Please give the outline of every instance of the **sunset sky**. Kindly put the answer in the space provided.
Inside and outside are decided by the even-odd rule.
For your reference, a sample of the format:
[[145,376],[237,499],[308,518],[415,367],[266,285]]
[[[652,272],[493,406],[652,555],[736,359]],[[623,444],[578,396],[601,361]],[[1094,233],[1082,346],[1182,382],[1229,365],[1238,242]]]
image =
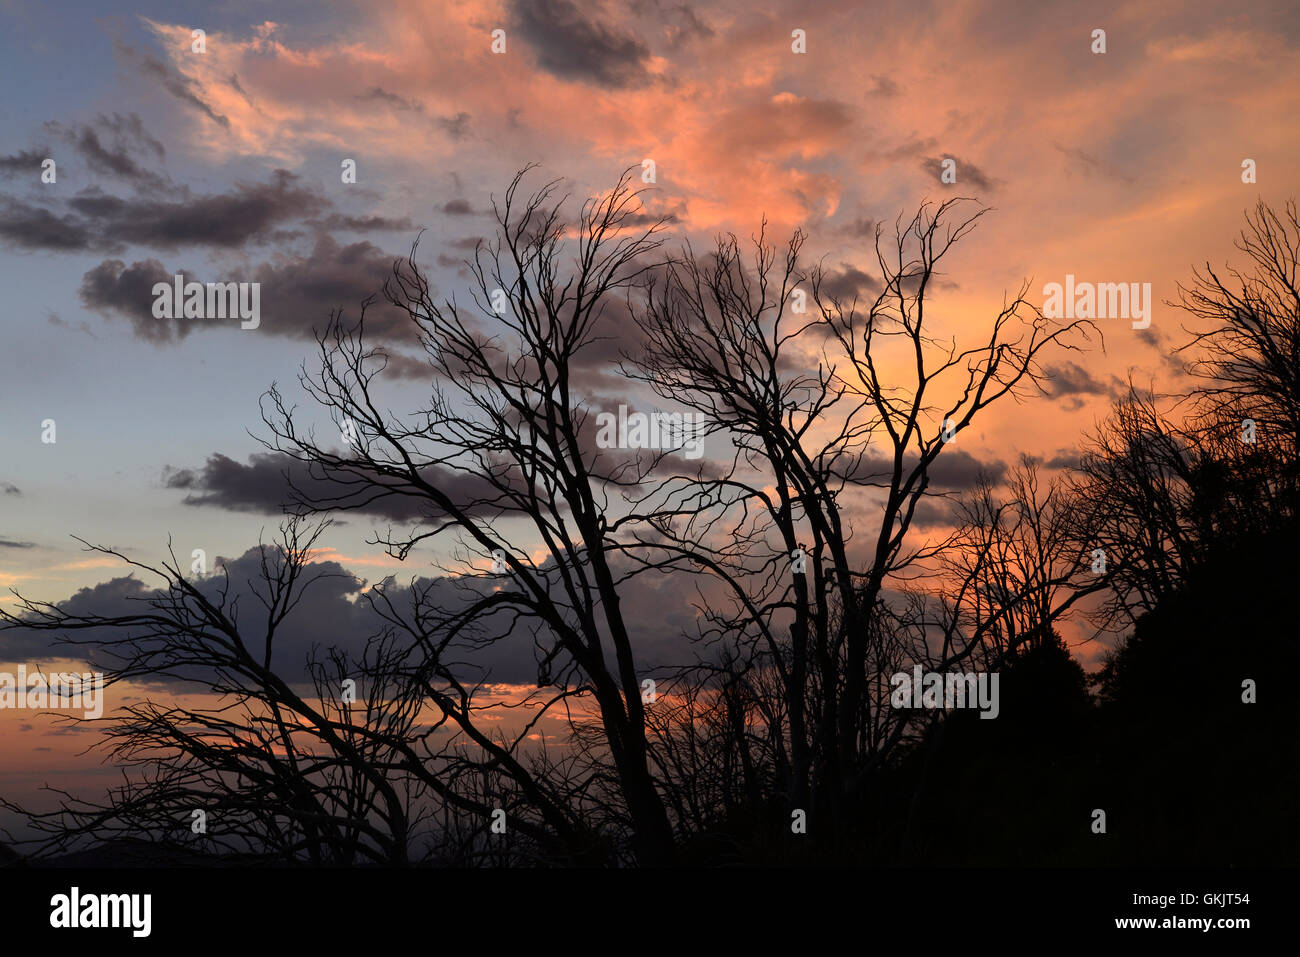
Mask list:
[[[1127,380],[1176,391],[1185,316],[1169,304],[1196,264],[1229,262],[1245,208],[1294,196],[1300,164],[1300,22],[1293,3],[873,3],[483,2],[70,3],[0,0],[0,49],[6,94],[0,102],[0,588],[48,601],[122,594],[120,564],[83,552],[73,535],[156,563],[170,539],[186,567],[192,548],[235,561],[276,527],[277,470],[261,459],[259,397],[274,381],[294,393],[299,366],[314,359],[313,331],[337,308],[353,315],[424,228],[418,260],[443,296],[469,289],[462,261],[492,228],[489,199],[527,162],[564,181],[577,201],[611,186],[623,169],[653,158],[658,176],[647,211],[671,217],[671,242],[707,246],[718,231],[750,236],[766,215],[770,238],[804,227],[810,253],[848,289],[873,290],[875,224],[911,214],[922,201],[969,195],[992,209],[947,262],[934,313],[945,334],[981,340],[1006,296],[1028,280],[1034,304],[1049,281],[1150,282],[1156,304],[1149,330],[1103,319],[1104,347],[1051,360],[1051,396],[993,408],[960,438],[960,453],[995,471],[1024,451],[1061,466]],[[262,282],[261,327],[153,319],[148,288],[180,271],[188,278]],[[68,743],[30,715],[0,712],[0,787],[17,794],[67,771]],[[429,552],[399,563],[365,538],[399,515],[354,513],[328,534],[321,557],[362,579],[428,573]],[[663,587],[645,609],[667,633],[689,622],[688,597]],[[310,612],[317,641],[348,624],[349,588]],[[413,371],[388,389],[394,407],[416,408],[429,381]],[[391,312],[375,310],[375,334],[399,352],[413,342]],[[615,405],[628,399],[613,364],[593,371],[592,389]],[[17,661],[56,663],[30,644],[8,649],[0,638],[0,670]],[[939,181],[944,158],[956,160],[957,184]],[[43,159],[56,160],[57,182],[42,183]],[[1258,183],[1242,183],[1243,160],[1255,160]],[[344,160],[356,160],[356,184],[340,181]],[[41,442],[45,419],[56,420],[57,443]],[[807,53],[792,53],[792,31],[805,31]],[[1094,29],[1105,29],[1106,53],[1092,53]],[[505,30],[506,53],[490,50],[495,29]],[[205,52],[192,51],[192,29],[205,30]]]

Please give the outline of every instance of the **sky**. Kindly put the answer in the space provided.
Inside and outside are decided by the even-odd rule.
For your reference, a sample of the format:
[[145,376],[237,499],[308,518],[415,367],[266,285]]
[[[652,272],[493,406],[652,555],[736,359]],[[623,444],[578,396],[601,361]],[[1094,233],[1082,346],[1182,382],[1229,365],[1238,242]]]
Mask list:
[[[645,211],[669,217],[670,241],[707,246],[720,231],[750,237],[764,220],[778,242],[798,226],[841,289],[869,294],[875,281],[874,228],[931,201],[966,195],[991,210],[951,256],[934,304],[938,328],[955,336],[983,336],[1006,295],[1065,280],[1150,283],[1155,303],[1149,330],[1102,319],[1103,345],[1049,362],[1048,397],[992,408],[960,440],[961,455],[996,471],[1024,452],[1061,466],[1129,379],[1167,392],[1179,389],[1183,315],[1171,304],[1194,265],[1227,263],[1246,208],[1293,197],[1300,160],[1300,21],[1292,3],[771,2],[400,2],[64,3],[0,1],[0,286],[0,603],[15,604],[8,588],[48,602],[131,591],[119,562],[85,552],[75,536],[150,562],[196,550],[234,562],[275,529],[278,465],[263,456],[259,398],[273,382],[291,390],[331,310],[353,316],[420,235],[418,260],[442,295],[469,290],[463,261],[492,227],[490,200],[526,162],[562,182],[577,200],[609,188],[624,169],[653,159],[656,177]],[[178,272],[206,281],[260,281],[261,325],[154,319],[148,288]],[[366,540],[374,527],[402,515],[350,514],[322,540],[320,557],[357,581],[427,573],[430,553],[400,563]],[[0,756],[28,755],[1,785],[67,772],[67,748],[46,722],[0,714]],[[392,311],[376,305],[367,316],[373,334],[400,355],[412,339]],[[385,388],[394,405],[415,408],[429,384],[414,362]],[[616,406],[626,385],[611,362],[592,371],[594,389]],[[687,598],[663,588],[648,606],[685,619]],[[0,645],[0,670],[40,651]],[[345,583],[329,600],[348,603],[361,585]],[[943,160],[955,161],[956,183],[942,182]],[[54,159],[55,182],[42,182],[44,160]],[[1244,160],[1254,160],[1255,182],[1242,182]],[[492,52],[494,30],[504,30],[504,52]]]

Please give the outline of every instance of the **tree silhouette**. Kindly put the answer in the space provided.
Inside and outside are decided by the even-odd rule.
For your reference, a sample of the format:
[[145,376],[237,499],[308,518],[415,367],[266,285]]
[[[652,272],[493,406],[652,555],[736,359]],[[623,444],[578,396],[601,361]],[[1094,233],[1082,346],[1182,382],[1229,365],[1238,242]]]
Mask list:
[[[124,782],[101,804],[64,795],[59,810],[28,815],[44,838],[39,851],[49,854],[77,847],[83,837],[149,841],[163,851],[179,848],[273,860],[344,864],[363,861],[406,864],[421,815],[418,798],[428,785],[401,770],[421,700],[400,683],[400,653],[389,634],[373,636],[361,661],[351,661],[335,649],[310,667],[313,697],[299,692],[272,663],[281,626],[312,586],[329,575],[308,564],[310,550],[328,523],[306,528],[300,520],[289,520],[275,546],[261,546],[261,576],[249,589],[262,608],[261,615],[241,614],[227,574],[204,582],[184,575],[175,556],[158,568],[134,561],[107,547],[92,547],[162,581],[161,587],[139,599],[140,611],[122,615],[79,614],[48,603],[23,600],[17,614],[0,611],[7,626],[60,633],[69,649],[89,647],[109,686],[134,679],[173,681],[182,690],[216,697],[208,708],[145,701],[96,720],[104,724],[100,748],[123,768]],[[350,676],[368,691],[354,705],[341,700],[341,681]],[[195,811],[212,822],[211,830],[194,831]]]
[[[56,634],[71,648],[88,649],[111,683],[152,680],[204,694],[203,706],[145,700],[102,719],[104,753],[124,768],[124,783],[99,802],[66,795],[55,812],[23,812],[43,856],[125,838],[232,859],[318,864],[630,864],[953,860],[951,838],[981,826],[1002,841],[1050,833],[1051,852],[1087,861],[1096,853],[1025,806],[1025,764],[1054,754],[1045,794],[1067,803],[1130,727],[1159,728],[1171,719],[1143,704],[1166,674],[1209,683],[1216,659],[1243,673],[1293,665],[1294,642],[1261,641],[1215,659],[1217,636],[1232,619],[1231,596],[1213,596],[1214,580],[1276,582],[1296,520],[1297,214],[1257,207],[1240,246],[1256,265],[1226,285],[1208,266],[1182,303],[1206,328],[1191,334],[1196,389],[1174,399],[1131,388],[1086,443],[1079,467],[1052,479],[1027,455],[1005,473],[954,480],[972,425],[991,404],[1025,400],[1042,386],[1046,357],[1090,342],[1091,322],[1053,323],[1018,290],[992,312],[986,336],[964,345],[946,335],[933,301],[944,258],[984,215],[958,200],[926,205],[876,235],[877,281],[850,295],[818,264],[804,264],[802,230],[777,247],[761,228],[749,246],[726,234],[706,253],[664,251],[665,220],[650,216],[629,171],[570,218],[557,180],[525,193],[526,167],[494,205],[498,234],[474,252],[470,305],[437,300],[411,249],[384,287],[429,362],[430,399],[414,412],[390,410],[383,374],[393,355],[337,312],[317,339],[319,364],[299,381],[319,409],[300,409],[275,385],[263,397],[267,447],[305,466],[279,535],[248,582],[185,575],[174,558],[154,568],[95,545],[160,582],[134,613],[100,615],[24,599],[0,626]],[[431,547],[437,576],[368,586],[358,600],[375,626],[354,649],[320,648],[301,672],[276,649],[314,584],[331,573],[315,553],[330,513],[368,510],[384,499],[416,503],[416,520],[371,538],[400,560]],[[612,372],[702,419],[710,456],[680,460],[676,448],[612,449],[595,439],[595,372]],[[911,669],[1004,671],[1007,721],[890,705],[891,676]],[[649,645],[631,597],[665,579],[697,612],[669,660]],[[1098,708],[1061,637],[1061,623],[1086,606],[1099,627],[1128,634],[1102,673]],[[1106,785],[1156,788],[1133,749],[1106,769]],[[490,663],[530,657],[536,684],[503,693]],[[1220,700],[1215,714],[1245,734],[1261,727]],[[316,435],[319,411],[329,414],[342,442]],[[1277,611],[1252,610],[1250,621],[1279,630]],[[971,789],[993,767],[1013,783]],[[212,822],[206,835],[190,828],[196,809]],[[568,738],[550,745],[545,729],[559,725]],[[808,834],[790,829],[804,811]]]
[[[935,336],[925,314],[940,262],[983,214],[961,215],[959,200],[921,208],[887,239],[878,228],[875,248],[882,279],[879,293],[864,309],[833,294],[820,266],[804,272],[798,260],[805,236],[797,231],[780,256],[759,231],[750,264],[734,236],[722,237],[709,257],[696,257],[689,248],[649,282],[647,307],[637,320],[647,341],[623,366],[629,376],[649,383],[660,396],[701,412],[728,432],[735,451],[725,473],[710,478],[679,476],[640,499],[638,516],[651,521],[658,537],[639,540],[673,555],[685,555],[725,583],[735,609],[702,608],[710,636],[731,642],[740,670],[761,676],[749,694],[757,702],[774,672],[782,691],[780,700],[765,704],[767,751],[792,809],[815,807],[833,844],[857,828],[867,779],[904,735],[906,717],[882,705],[890,674],[921,659],[941,670],[969,658],[980,642],[961,642],[950,628],[937,656],[926,645],[934,623],[928,610],[891,607],[885,592],[922,571],[950,540],[910,543],[908,536],[920,507],[939,498],[930,474],[943,449],[991,403],[1032,391],[1039,384],[1041,355],[1051,348],[1078,348],[1091,323],[1053,324],[1025,299],[1026,287],[996,312],[987,342],[964,348]],[[857,530],[849,513],[868,498],[880,501],[880,520]],[[807,555],[805,573],[793,573],[791,555]],[[792,303],[801,292],[814,309],[802,313]]]
[[[607,332],[608,310],[651,266],[663,221],[634,228],[641,207],[628,170],[605,196],[586,201],[575,223],[565,223],[558,181],[547,183],[525,198],[518,192],[529,168],[516,175],[495,211],[500,235],[474,253],[474,319],[454,301],[437,303],[413,257],[397,265],[385,290],[390,301],[405,310],[436,375],[430,404],[411,417],[383,412],[371,386],[387,362],[364,344],[364,320],[351,331],[336,322],[321,340],[321,371],[302,382],[309,393],[353,429],[358,441],[341,451],[319,443],[300,427],[279,392],[272,388],[265,420],[274,433],[273,447],[347,485],[351,501],[301,495],[302,506],[319,511],[396,494],[427,502],[430,521],[405,536],[383,541],[392,554],[403,557],[416,545],[455,535],[465,557],[498,562],[504,573],[480,575],[481,594],[451,614],[419,601],[410,616],[391,615],[393,622],[413,636],[445,679],[455,681],[443,662],[447,642],[474,631],[481,642],[504,640],[530,629],[538,652],[539,690],[528,699],[533,724],[577,694],[593,698],[641,863],[659,864],[671,861],[673,840],[664,806],[649,769],[640,683],[629,627],[620,608],[619,588],[630,572],[616,566],[621,550],[606,512],[612,494],[641,478],[636,464],[608,461],[582,440],[589,412],[574,390],[576,366]],[[473,697],[456,687],[453,695],[435,698],[450,720],[487,752],[486,763],[506,774],[569,843],[584,829],[551,783],[534,775],[516,749],[488,747],[486,735],[476,729]],[[483,490],[461,497],[430,478],[431,470],[476,477]],[[541,541],[549,557],[535,564],[522,542]],[[571,272],[563,265],[571,237],[576,260]]]

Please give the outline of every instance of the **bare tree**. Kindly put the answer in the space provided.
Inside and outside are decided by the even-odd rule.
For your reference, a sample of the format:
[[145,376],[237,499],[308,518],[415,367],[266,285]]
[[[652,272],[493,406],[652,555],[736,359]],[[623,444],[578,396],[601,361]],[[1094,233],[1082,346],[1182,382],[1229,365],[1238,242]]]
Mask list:
[[[275,435],[273,446],[344,485],[345,497],[302,495],[304,507],[327,511],[386,496],[411,496],[425,504],[428,521],[382,540],[392,554],[404,557],[416,546],[454,540],[465,574],[474,557],[499,569],[479,576],[481,592],[453,614],[419,603],[413,615],[392,620],[413,634],[432,662],[441,663],[447,642],[474,631],[477,642],[518,641],[531,630],[538,663],[538,691],[528,699],[533,724],[577,695],[593,698],[630,823],[636,859],[647,865],[672,860],[673,836],[649,764],[635,648],[619,602],[625,579],[607,513],[612,495],[644,477],[636,465],[603,456],[582,439],[588,412],[574,381],[578,364],[607,334],[611,306],[651,268],[663,222],[635,226],[644,211],[628,170],[607,195],[587,200],[574,223],[565,222],[558,181],[547,183],[525,198],[519,193],[527,168],[516,175],[495,211],[500,235],[477,249],[472,268],[476,317],[452,300],[438,303],[413,257],[397,265],[385,293],[404,310],[436,376],[430,403],[416,414],[399,417],[381,408],[373,383],[386,359],[364,345],[364,320],[350,331],[337,322],[321,340],[321,370],[301,383],[357,439],[341,450],[318,442],[273,387],[265,419]],[[438,699],[448,716],[530,800],[541,808],[548,827],[572,842],[585,825],[556,787],[533,774],[515,746],[493,749],[476,726],[473,697],[459,687],[453,699]],[[540,548],[548,558],[535,564],[530,556]]]
[[[228,575],[200,581],[184,575],[174,555],[159,567],[142,564],[100,545],[93,548],[161,580],[161,587],[137,599],[140,611],[121,615],[80,614],[49,603],[22,600],[16,613],[0,610],[3,627],[57,633],[69,649],[90,651],[110,686],[134,680],[162,681],[214,703],[204,708],[147,700],[98,719],[68,719],[102,726],[98,747],[122,768],[124,781],[101,803],[63,793],[59,810],[24,815],[44,837],[37,853],[48,854],[78,848],[86,839],[147,841],[159,847],[313,863],[409,863],[412,843],[428,810],[423,799],[427,786],[411,775],[404,754],[414,743],[422,700],[402,679],[402,650],[391,634],[375,634],[358,661],[333,648],[324,659],[309,662],[311,694],[274,665],[282,626],[313,585],[331,576],[308,562],[312,546],[328,523],[308,529],[291,519],[274,547],[261,546],[260,578],[247,584],[263,614],[241,614]],[[363,690],[355,703],[343,698],[343,680],[350,678]],[[192,828],[196,810],[211,828]]]
[[1220,548],[1262,534],[1295,517],[1300,481],[1297,429],[1300,422],[1300,304],[1296,273],[1300,265],[1300,224],[1293,201],[1281,213],[1261,203],[1250,213],[1236,247],[1247,255],[1248,266],[1219,275],[1207,262],[1190,287],[1180,286],[1180,306],[1199,322],[1179,351],[1196,385],[1182,397],[1162,397],[1132,385],[1088,442],[1071,484],[1080,504],[1078,543],[1102,556],[1113,593],[1101,610],[1101,621],[1111,627],[1129,624],[1183,588],[1192,571]]
[[1188,371],[1199,380],[1192,423],[1215,430],[1227,418],[1229,432],[1239,432],[1243,418],[1250,418],[1259,429],[1252,442],[1273,447],[1292,467],[1300,457],[1300,223],[1294,199],[1279,211],[1260,201],[1252,213],[1246,214],[1246,225],[1235,245],[1249,259],[1245,270],[1231,267],[1223,277],[1207,263],[1202,271],[1196,269],[1191,287],[1179,287],[1180,306],[1203,324],[1179,351],[1188,353]]
[[958,630],[967,632],[960,644],[982,646],[994,666],[1004,658],[1052,640],[1054,626],[1082,600],[1111,586],[1107,570],[1088,547],[1098,540],[1080,530],[1088,516],[1065,477],[1043,480],[1036,460],[1024,454],[1002,484],[983,475],[973,491],[958,502],[959,532],[942,558],[950,584],[942,596],[946,636]]
[[[956,201],[922,208],[887,240],[876,235],[882,289],[865,310],[831,294],[821,268],[805,273],[798,264],[803,235],[797,232],[780,257],[760,232],[749,264],[734,236],[722,237],[710,257],[698,257],[689,249],[651,283],[640,323],[649,344],[626,362],[628,374],[648,382],[660,396],[698,410],[731,436],[735,455],[721,476],[704,480],[683,475],[645,495],[633,520],[651,523],[656,535],[640,535],[642,544],[685,556],[727,584],[734,611],[709,610],[706,636],[727,637],[759,672],[776,671],[782,688],[781,708],[770,707],[772,747],[791,807],[806,808],[811,800],[827,813],[835,837],[852,831],[866,780],[903,736],[904,721],[881,705],[889,674],[927,643],[925,615],[889,607],[886,591],[921,573],[947,542],[908,540],[919,507],[939,496],[931,486],[931,470],[942,451],[989,404],[1036,387],[1042,351],[1054,347],[1077,348],[1069,337],[1091,328],[1086,321],[1056,328],[1019,293],[997,311],[986,343],[964,349],[935,337],[924,314],[938,265],[955,243],[973,228],[981,213],[952,219]],[[874,498],[882,511],[859,546],[851,511]],[[812,313],[794,307],[795,300],[816,304]],[[962,648],[943,663],[970,654]]]

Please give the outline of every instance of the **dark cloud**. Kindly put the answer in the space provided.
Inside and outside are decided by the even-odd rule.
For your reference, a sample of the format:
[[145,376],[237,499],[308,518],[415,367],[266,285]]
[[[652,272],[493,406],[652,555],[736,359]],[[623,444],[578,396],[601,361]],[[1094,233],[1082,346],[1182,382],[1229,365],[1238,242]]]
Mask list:
[[376,215],[368,216],[357,216],[333,213],[321,219],[310,221],[311,226],[331,231],[344,230],[361,232],[380,231],[409,231],[414,229],[411,219],[404,217],[395,219]]
[[1176,350],[1171,342],[1170,336],[1157,325],[1153,324],[1147,328],[1140,330],[1134,330],[1132,335],[1142,345],[1152,349],[1157,353],[1160,361],[1167,371],[1176,377],[1182,377],[1186,372],[1184,359]]
[[[66,126],[57,122],[48,122],[43,126],[48,135],[71,145],[92,172],[110,175],[131,183],[142,189],[161,191],[173,188],[167,177],[141,163],[135,156],[162,159],[165,155],[165,146],[148,132],[138,114],[99,114],[92,124]],[[14,172],[24,169],[39,169],[44,158],[51,157],[51,150],[43,147],[0,158],[0,172]]]
[[929,472],[932,487],[945,491],[959,491],[974,488],[982,475],[994,482],[1001,481],[1008,469],[1007,464],[999,459],[980,460],[970,453],[959,448],[945,448],[933,462]]
[[1114,388],[1099,380],[1085,369],[1073,362],[1066,361],[1062,364],[1045,367],[1043,371],[1048,380],[1047,389],[1052,396],[1059,398],[1081,395],[1110,395]]
[[8,155],[0,155],[0,173],[30,173],[34,175],[40,173],[42,161],[50,156],[48,150],[28,150]]
[[19,488],[9,483],[0,483],[0,489],[4,494],[20,496],[22,494]]
[[[278,625],[270,665],[287,682],[301,687],[309,680],[308,659],[331,647],[359,657],[368,638],[385,630],[385,623],[362,592],[367,583],[335,560],[318,560],[305,565],[299,598]],[[682,639],[697,631],[694,587],[683,588],[680,575],[651,572],[620,582],[620,604],[632,638],[638,674],[654,674],[656,669],[694,662],[701,648]],[[541,647],[533,633],[537,623],[502,611],[454,640],[441,654],[461,678],[521,684],[536,683],[541,659],[551,643],[543,631]],[[217,558],[218,573],[192,580],[199,592],[215,605],[221,603],[221,589],[229,588],[224,605],[242,632],[254,643],[265,636],[265,616],[254,589],[262,583],[262,551],[254,547],[235,559]],[[11,626],[0,632],[0,654],[14,660],[37,660],[53,655],[83,658],[95,665],[105,660],[108,643],[125,637],[122,632],[103,628],[78,629],[74,634],[81,645],[74,651],[58,641],[59,634]],[[57,606],[69,615],[111,617],[148,613],[147,599],[164,597],[162,592],[131,575],[113,579],[78,591]],[[457,613],[492,589],[499,579],[486,576],[412,576],[412,586],[425,597],[419,603],[425,624]],[[390,597],[396,610],[409,620],[412,616],[412,591],[392,576],[374,584],[373,589]],[[195,670],[156,679],[154,685],[177,686],[183,677],[202,678]],[[707,601],[726,602],[716,585],[700,578]],[[550,560],[537,571],[551,582],[559,581]],[[614,558],[615,573],[622,576],[633,569],[631,562]],[[560,654],[550,672],[557,676],[566,672],[568,660]],[[279,568],[280,557],[270,548],[265,555],[272,570]],[[563,603],[558,585],[553,594]]]
[[[119,252],[131,244],[160,248],[199,247],[238,248],[250,243],[284,243],[303,236],[305,230],[292,228],[296,221],[316,232],[333,230],[370,231],[414,229],[409,218],[334,212],[330,200],[305,186],[288,170],[279,170],[265,183],[238,183],[222,194],[195,195],[186,189],[177,190],[172,198],[160,199],[154,194],[123,198],[93,187],[65,200],[51,199],[56,208],[45,208],[0,194],[0,240],[11,246],[33,250]],[[120,166],[124,177],[131,173],[129,166]]]
[[251,97],[242,86],[236,73],[232,73],[228,79],[228,83],[239,93],[250,106],[255,106]]
[[[931,464],[929,471],[929,489],[941,493],[966,491],[975,488],[982,476],[995,483],[1000,482],[1009,470],[1007,464],[999,459],[983,460],[977,458],[969,452],[954,446],[946,446]],[[854,474],[855,479],[866,481],[887,479],[892,474],[893,461],[882,458],[864,460]],[[905,471],[915,467],[916,457],[912,455],[905,458],[903,465]]]
[[[439,516],[433,505],[423,498],[374,490],[358,490],[356,477],[346,473],[330,474],[317,467],[310,467],[282,453],[254,453],[245,465],[217,452],[211,455],[202,469],[168,469],[164,474],[163,487],[187,491],[183,504],[223,508],[231,511],[278,515],[295,506],[299,495],[311,502],[330,500],[340,508],[402,523],[415,523]],[[487,503],[498,495],[481,475],[434,466],[421,472],[425,481],[447,494],[455,503],[477,514],[496,511]]]
[[133,112],[124,116],[115,112],[110,116],[103,114],[99,115],[97,122],[101,129],[107,130],[120,140],[130,144],[136,144],[143,149],[151,152],[159,159],[165,158],[166,152],[163,143],[148,132],[138,114]]
[[876,233],[877,221],[870,217],[860,217],[848,223],[841,230],[845,235],[874,240]]
[[973,163],[956,156],[949,155],[944,157],[932,156],[924,156],[919,163],[920,169],[937,180],[942,174],[942,161],[951,158],[956,164],[956,186],[971,185],[984,192],[995,192],[998,183]]
[[[306,575],[314,579],[297,607],[278,630],[272,650],[272,666],[292,683],[304,682],[308,677],[305,665],[314,645],[333,646],[358,651],[368,635],[377,632],[375,616],[355,600],[364,583],[334,561],[310,563]],[[57,606],[69,615],[110,617],[147,614],[146,599],[160,597],[161,592],[131,575],[112,579],[78,591]],[[262,582],[260,550],[251,549],[238,559],[217,559],[216,564],[229,572],[228,612],[239,621],[257,620],[264,630],[266,622],[250,612],[248,618],[230,611],[236,601],[240,610],[261,607],[252,586]],[[0,630],[0,653],[16,659],[38,659],[51,654],[70,654],[68,645],[61,645],[54,634],[19,627]],[[94,663],[103,658],[106,644],[124,637],[122,632],[106,628],[87,628],[75,632],[81,647],[70,655]],[[218,574],[195,580],[197,588],[210,601],[221,602],[219,591],[226,583],[226,575]],[[173,677],[159,682],[176,683]]]
[[423,104],[415,100],[410,100],[400,95],[385,90],[379,86],[375,86],[363,93],[357,94],[357,98],[364,101],[374,101],[381,102],[398,110],[414,112],[423,112],[424,108]]
[[164,177],[142,166],[123,150],[106,148],[102,143],[96,131],[89,127],[82,127],[76,138],[76,147],[90,169],[120,177],[145,188],[160,189],[164,188],[167,182]]
[[267,240],[274,228],[293,220],[314,216],[325,210],[329,204],[323,197],[301,185],[297,176],[283,169],[274,172],[270,181],[265,183],[236,183],[230,192],[220,194],[192,195],[187,192],[174,200],[137,199],[125,200],[98,192],[85,192],[68,202],[74,210],[94,220],[105,242],[134,243],[160,248],[199,245],[233,248],[255,240]]
[[867,91],[868,95],[888,98],[897,96],[900,91],[898,84],[888,76],[872,74],[873,86]]
[[11,247],[69,252],[90,250],[94,238],[84,223],[72,217],[61,216],[10,197],[0,195],[0,239]]
[[882,282],[848,263],[842,263],[839,271],[826,271],[819,288],[823,295],[832,297],[846,305],[852,302],[855,298],[862,299],[875,296],[882,288]]
[[674,6],[667,12],[668,22],[665,27],[670,47],[678,49],[694,41],[708,39],[714,36],[715,32],[709,24],[700,18],[691,6],[683,3]]
[[635,357],[641,352],[644,335],[625,299],[613,298],[606,303],[592,332],[591,337],[571,359],[569,373],[570,381],[579,388],[593,392],[627,397],[627,380],[618,367],[630,357]]
[[[89,309],[103,313],[116,313],[130,320],[136,337],[159,344],[175,342],[189,334],[199,320],[159,320],[152,315],[153,286],[159,282],[172,283],[175,275],[155,259],[133,262],[129,267],[122,260],[106,260],[85,274],[79,290],[81,300]],[[181,271],[187,281],[198,280],[187,271]]]
[[647,46],[633,35],[620,32],[587,16],[579,6],[567,0],[510,0],[509,6],[515,31],[524,37],[537,53],[539,65],[557,77],[616,88],[644,85],[650,78],[647,68],[650,52]]
[[[283,237],[287,224],[321,215],[333,205],[327,199],[300,184],[297,176],[278,169],[267,183],[236,183],[228,193],[194,195],[187,189],[176,190],[171,197],[159,199],[154,191],[127,199],[90,187],[65,202],[53,199],[66,213],[35,206],[9,196],[0,196],[0,235],[11,245],[27,248],[75,251],[92,249],[114,253],[131,244],[167,249],[200,246],[235,249],[251,242],[270,242]],[[350,228],[405,228],[405,221],[371,217],[340,217],[337,222]],[[120,174],[144,186],[152,181],[150,172],[128,166],[119,166]],[[114,163],[114,156],[104,151],[103,163]]]
[[[163,186],[163,181],[124,154],[109,152],[92,129],[85,126],[76,135],[89,160],[142,188],[138,195],[125,198],[92,186],[65,200],[52,196],[40,206],[0,194],[0,241],[18,248],[118,253],[132,245],[163,249],[190,247],[231,249],[253,244],[284,244],[307,235],[343,230],[355,232],[406,231],[415,229],[409,218],[339,212],[325,195],[303,184],[298,175],[277,169],[266,182],[237,182],[224,193],[195,194],[186,187]],[[118,117],[118,123],[130,131],[134,124]],[[372,285],[367,294],[375,292],[379,285]]]
[[[355,95],[359,100],[381,103],[397,111],[424,114],[426,109],[423,103],[386,90],[376,85],[365,92]],[[462,111],[453,116],[433,118],[435,125],[448,133],[455,139],[462,139],[467,135],[469,123],[472,117],[469,113]]]
[[1059,449],[1053,456],[1044,463],[1046,468],[1056,469],[1077,468],[1080,461],[1080,455],[1077,450],[1067,449]]
[[437,119],[437,125],[455,139],[462,139],[468,135],[469,125],[471,114],[461,111],[453,117],[442,117]]
[[469,202],[464,199],[455,199],[449,201],[442,206],[442,213],[449,215],[469,215],[473,214],[473,210]]
[[[258,266],[253,272],[204,277],[185,269],[172,270],[153,258],[126,265],[121,259],[105,260],[83,276],[79,297],[89,309],[129,319],[137,337],[159,344],[170,344],[199,329],[224,327],[221,319],[158,319],[153,316],[153,285],[159,282],[172,283],[178,271],[187,282],[259,282],[259,333],[306,339],[312,338],[316,329],[324,329],[335,312],[356,317],[363,303],[372,300],[366,311],[366,331],[373,341],[415,341],[415,332],[405,311],[389,304],[380,294],[397,258],[364,241],[343,246],[328,235],[321,235],[310,254],[299,256],[284,254]],[[232,318],[226,325],[240,321]]]
[[163,61],[149,54],[143,54],[117,39],[114,44],[120,54],[136,63],[144,76],[156,78],[167,92],[182,102],[195,109],[225,128],[230,129],[230,122],[227,117],[217,112],[199,95],[203,90],[202,85],[180,73]]
[[666,4],[664,0],[627,0],[627,7],[630,12],[641,19],[651,32],[662,32],[670,49],[676,51],[693,42],[710,38],[715,35],[714,29],[698,15],[695,9],[686,3]]
[[1120,398],[1126,391],[1124,383],[1114,375],[1109,376],[1109,383],[1101,381],[1076,363],[1067,361],[1062,364],[1047,366],[1043,371],[1046,378],[1045,388],[1048,394],[1059,401],[1065,412],[1076,412],[1088,405],[1085,396],[1108,396],[1114,398]]
[[365,313],[367,336],[378,341],[415,341],[415,331],[406,312],[392,305],[382,298],[384,283],[391,275],[396,256],[385,252],[366,240],[343,246],[330,236],[320,236],[310,254],[303,256],[283,255],[259,266],[250,278],[261,284],[262,329],[277,335],[306,338],[326,325],[332,313],[340,309],[353,315],[367,299],[375,299]]
[[959,503],[952,498],[930,495],[926,495],[918,501],[912,517],[912,529],[922,532],[938,528],[949,528],[959,524],[961,520]]
[[23,549],[35,547],[35,543],[27,542],[14,541],[0,538],[0,548]]

